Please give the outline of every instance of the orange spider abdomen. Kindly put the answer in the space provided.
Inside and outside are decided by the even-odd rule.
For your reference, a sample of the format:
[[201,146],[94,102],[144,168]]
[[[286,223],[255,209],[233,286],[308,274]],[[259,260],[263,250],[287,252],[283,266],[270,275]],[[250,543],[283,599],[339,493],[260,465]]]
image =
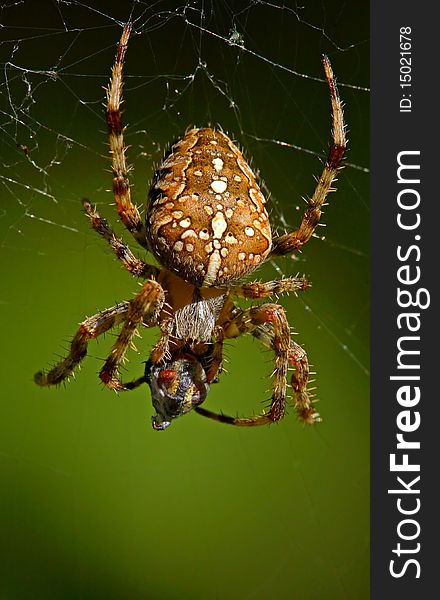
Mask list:
[[150,192],[146,215],[148,241],[152,252],[163,266],[198,287],[214,287],[226,285],[250,273],[264,261],[271,249],[271,230],[264,197],[257,183],[256,178],[240,151],[224,133],[210,128],[189,130],[182,139],[173,146],[156,172]]

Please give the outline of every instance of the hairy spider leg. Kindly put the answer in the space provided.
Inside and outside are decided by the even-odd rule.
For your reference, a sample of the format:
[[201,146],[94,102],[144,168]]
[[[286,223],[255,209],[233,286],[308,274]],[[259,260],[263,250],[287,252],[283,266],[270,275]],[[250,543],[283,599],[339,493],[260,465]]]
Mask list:
[[[291,379],[291,385],[294,395],[294,406],[298,416],[301,421],[307,424],[313,424],[322,420],[319,414],[314,407],[312,399],[308,389],[309,379],[309,365],[307,355],[304,349],[298,344],[291,339],[290,346],[288,353],[288,362],[294,369]],[[271,323],[266,323],[256,328],[251,332],[253,336],[263,343],[267,347],[274,350],[275,332]]]
[[124,361],[126,352],[137,332],[137,328],[142,324],[151,327],[157,325],[160,312],[163,306],[165,298],[165,294],[161,285],[153,280],[147,280],[143,285],[141,290],[130,303],[124,322],[123,326],[115,343],[104,365],[99,374],[100,378],[105,385],[112,389],[120,391],[132,389],[141,383],[143,379],[138,380],[136,385],[132,382],[127,384],[120,381],[119,372],[119,368]]
[[110,329],[122,322],[127,315],[130,307],[130,302],[126,301],[117,304],[110,308],[102,311],[84,320],[81,324],[71,343],[70,350],[68,356],[55,365],[48,373],[40,372],[36,373],[34,377],[34,382],[41,386],[55,385],[59,384],[69,377],[87,354],[87,348],[89,341],[96,338]]
[[129,171],[126,161],[126,148],[124,140],[124,128],[122,123],[121,106],[123,99],[123,69],[124,59],[132,27],[131,21],[125,25],[119,44],[110,82],[110,84],[106,90],[107,100],[106,117],[113,175],[113,190],[118,212],[122,222],[139,244],[148,250],[145,228],[138,209],[131,199],[130,183],[128,175]]
[[318,181],[313,195],[308,201],[308,206],[298,229],[274,239],[270,256],[283,255],[301,248],[310,240],[319,222],[323,205],[329,192],[335,191],[332,185],[341,167],[341,163],[346,149],[346,141],[343,109],[329,59],[324,54],[322,61],[330,92],[332,108],[332,133],[333,139],[323,171]]
[[214,342],[211,356],[209,366],[206,371],[206,378],[208,384],[214,383],[217,379],[222,370],[223,354],[224,332],[223,328],[219,326],[216,326],[213,333]]
[[91,219],[92,228],[109,243],[117,258],[121,261],[123,265],[130,273],[136,277],[147,279],[153,277],[157,278],[160,271],[158,268],[143,261],[135,256],[130,249],[114,232],[106,220],[100,216],[96,209],[92,207],[88,200],[84,199],[83,205],[87,215]]
[[271,297],[286,293],[294,293],[307,290],[311,287],[309,280],[303,277],[291,277],[288,278],[266,282],[253,282],[231,287],[229,291],[232,296],[248,299],[255,299]]
[[275,304],[265,304],[250,308],[242,312],[226,327],[225,334],[227,338],[237,337],[243,334],[251,333],[259,326],[269,323],[273,326],[273,340],[271,340],[271,346],[275,354],[275,364],[273,390],[270,409],[266,414],[248,418],[234,417],[215,413],[200,406],[194,408],[198,413],[209,418],[225,423],[238,426],[258,426],[281,420],[284,416],[285,411],[287,380],[287,373],[289,362],[289,352],[291,347],[290,330],[286,315],[282,306]]

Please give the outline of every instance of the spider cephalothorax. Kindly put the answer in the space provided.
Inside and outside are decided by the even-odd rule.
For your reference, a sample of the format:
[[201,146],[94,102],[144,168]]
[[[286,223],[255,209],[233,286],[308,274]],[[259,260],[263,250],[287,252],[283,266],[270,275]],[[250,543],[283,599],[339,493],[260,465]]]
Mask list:
[[[68,378],[86,354],[88,342],[115,326],[122,324],[118,337],[100,372],[100,377],[106,386],[119,391],[130,390],[145,382],[149,385],[156,414],[153,418],[153,429],[163,430],[175,419],[194,408],[198,413],[221,422],[245,426],[259,425],[280,420],[285,412],[288,367],[294,367],[291,382],[295,409],[301,421],[312,424],[320,420],[307,388],[309,375],[307,356],[302,348],[291,339],[289,324],[282,305],[269,303],[242,309],[234,304],[234,298],[259,299],[307,289],[310,285],[305,278],[295,277],[260,283],[240,283],[241,279],[259,267],[265,260],[298,250],[308,242],[319,222],[322,207],[339,170],[346,145],[342,107],[328,58],[322,57],[332,103],[333,139],[325,165],[298,229],[273,239],[264,197],[254,174],[238,148],[226,134],[213,128],[192,128],[170,149],[153,177],[144,222],[131,198],[121,115],[123,63],[131,30],[130,22],[125,27],[119,45],[107,95],[107,121],[113,173],[113,190],[121,221],[138,242],[155,256],[161,267],[156,267],[138,259],[89,203],[84,200],[84,207],[94,229],[108,242],[123,265],[135,276],[144,280],[141,291],[131,300],[122,302],[83,321],[72,342],[69,355],[47,373],[38,372],[34,380],[40,385],[55,385]],[[262,415],[249,418],[231,417],[213,412],[200,406],[207,396],[211,384],[217,381],[222,369],[223,341],[250,333],[275,354],[274,382],[270,409]],[[160,328],[161,334],[147,361],[144,375],[133,382],[120,381],[119,369],[140,326]]]

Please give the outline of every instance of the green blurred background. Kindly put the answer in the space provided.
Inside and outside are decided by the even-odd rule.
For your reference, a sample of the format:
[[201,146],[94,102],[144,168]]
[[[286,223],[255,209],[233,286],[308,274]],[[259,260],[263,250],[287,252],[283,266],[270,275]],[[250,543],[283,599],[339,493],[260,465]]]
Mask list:
[[[369,199],[367,171],[369,151],[369,98],[364,89],[369,80],[369,4],[305,0],[301,9],[293,3],[235,2],[58,2],[2,2],[0,214],[1,322],[1,524],[0,597],[7,599],[225,599],[363,600],[369,597]],[[304,296],[281,299],[315,370],[323,424],[305,429],[292,413],[279,425],[253,429],[231,428],[190,413],[162,433],[150,429],[152,410],[147,387],[119,396],[102,388],[96,375],[114,340],[111,334],[90,345],[89,354],[75,380],[58,389],[38,389],[32,382],[33,373],[58,359],[83,317],[131,296],[139,286],[120,266],[81,213],[80,198],[88,196],[138,254],[143,255],[117,222],[111,194],[102,101],[121,27],[133,10],[135,28],[126,59],[126,132],[136,202],[144,202],[149,179],[167,144],[181,135],[188,125],[221,125],[247,150],[271,194],[272,219],[279,228],[298,225],[304,205],[300,198],[311,193],[330,139],[330,104],[319,58],[323,51],[330,55],[343,97],[350,141],[347,163],[324,216],[326,240],[313,239],[301,256],[266,265],[257,275],[267,281],[283,274],[307,273],[314,285]],[[245,337],[227,344],[227,369],[207,399],[206,406],[229,414],[258,412],[269,395],[272,355]],[[125,378],[139,376],[157,332],[147,332],[131,355]]]

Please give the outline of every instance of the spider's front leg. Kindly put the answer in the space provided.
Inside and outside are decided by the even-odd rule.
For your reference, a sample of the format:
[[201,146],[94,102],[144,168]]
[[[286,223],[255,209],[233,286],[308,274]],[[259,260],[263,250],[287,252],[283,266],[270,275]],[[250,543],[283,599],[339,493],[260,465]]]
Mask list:
[[144,377],[134,382],[126,383],[121,382],[119,376],[119,368],[124,361],[126,352],[137,332],[137,328],[142,324],[150,327],[158,324],[158,318],[164,303],[165,297],[164,291],[161,285],[153,280],[148,280],[143,284],[142,289],[131,302],[124,321],[124,324],[107,360],[101,370],[99,375],[104,384],[112,389],[119,391],[132,389],[144,381]]
[[[291,380],[291,386],[294,393],[294,403],[295,409],[300,420],[307,424],[313,424],[321,421],[321,417],[314,407],[308,390],[309,378],[309,365],[307,355],[304,349],[297,343],[291,340],[288,356],[289,365],[294,368]],[[269,323],[256,327],[251,334],[269,348],[273,350],[275,342],[275,332],[273,326]]]
[[281,420],[285,413],[286,391],[287,383],[286,379],[289,362],[289,355],[291,344],[289,324],[282,306],[275,304],[265,304],[258,307],[253,307],[241,313],[225,327],[225,337],[230,338],[237,337],[243,334],[251,333],[258,327],[269,323],[273,328],[272,348],[275,353],[275,365],[273,391],[270,410],[263,415],[247,418],[232,417],[214,413],[200,406],[194,409],[204,416],[229,424],[241,426],[258,426]]

